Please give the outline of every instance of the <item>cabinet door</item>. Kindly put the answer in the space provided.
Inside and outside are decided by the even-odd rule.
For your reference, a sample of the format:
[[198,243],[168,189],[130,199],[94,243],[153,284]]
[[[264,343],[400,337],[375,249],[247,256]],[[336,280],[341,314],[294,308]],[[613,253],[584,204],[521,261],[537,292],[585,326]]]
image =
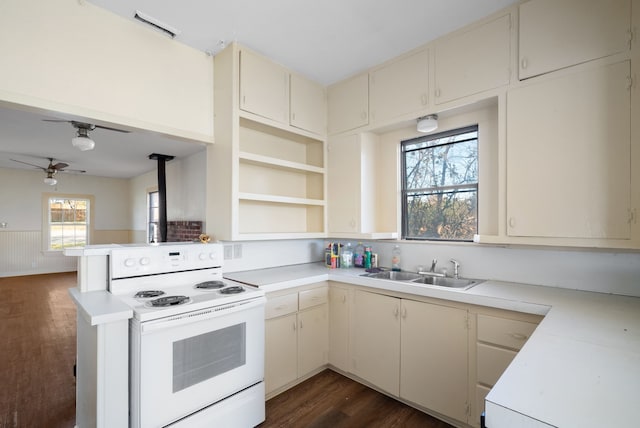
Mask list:
[[376,167],[376,147],[377,135],[370,133],[359,133],[361,134],[334,137],[329,144],[328,163],[328,227],[330,232],[337,233],[370,233],[387,232],[393,228],[382,230],[378,223],[377,215],[381,213],[377,206],[379,190],[376,185],[377,172]]
[[402,316],[400,397],[460,421],[467,422],[468,384],[468,341],[467,314],[466,310],[419,302],[402,300]]
[[317,83],[294,74],[290,75],[290,124],[295,127],[322,135],[326,135],[326,118],[327,114],[325,90],[323,86]]
[[328,362],[328,318],[327,314],[328,310],[327,304],[324,304],[299,312],[298,317],[298,377],[301,377],[322,366]]
[[267,394],[293,381],[297,378],[297,317],[295,313],[290,315],[271,319],[265,321],[265,388]]
[[346,372],[349,370],[349,351],[348,347],[349,341],[349,300],[348,295],[349,293],[347,289],[330,286],[329,293],[329,363],[337,368]]
[[361,148],[358,135],[349,135],[331,139],[328,152],[328,228],[330,232],[339,233],[352,233],[360,231],[361,165]]
[[629,86],[630,66],[628,61],[617,63],[535,83],[509,91],[507,98],[507,200],[508,235],[514,236],[629,239],[630,235],[629,213],[630,207],[630,94]]
[[531,0],[519,5],[519,79],[523,79],[591,60],[622,52],[629,49],[630,38],[631,0]]
[[289,74],[287,69],[247,50],[241,50],[240,55],[240,109],[283,123],[288,123],[289,111]]
[[341,82],[340,82],[329,87],[327,93],[328,115],[328,123],[329,133],[336,133],[350,130],[369,124],[369,79],[368,74],[363,74]]
[[508,84],[510,79],[510,15],[505,15],[494,20],[437,42],[435,49],[435,103],[438,104]]
[[356,290],[354,299],[352,372],[356,375],[385,391],[393,395],[399,395],[400,339],[400,299]]
[[426,108],[428,101],[428,50],[423,50],[405,58],[393,62],[380,68],[373,70],[370,74],[370,114],[372,123],[383,123],[400,116],[420,111]]

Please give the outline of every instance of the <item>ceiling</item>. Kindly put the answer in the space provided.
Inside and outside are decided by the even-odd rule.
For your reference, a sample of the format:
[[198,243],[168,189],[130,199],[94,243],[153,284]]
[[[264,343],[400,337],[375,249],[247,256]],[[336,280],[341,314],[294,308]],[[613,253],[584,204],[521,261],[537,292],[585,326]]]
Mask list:
[[[280,0],[273,2],[258,0],[183,0],[179,2],[152,0],[88,0],[92,3],[140,24],[132,18],[136,10],[180,31],[177,41],[214,55],[231,42],[236,41],[311,79],[327,85],[367,69],[479,19],[511,4],[517,0],[336,0],[309,1],[301,0]],[[155,169],[156,163],[147,157],[152,152],[169,154],[180,158],[203,150],[203,146],[169,139],[160,135],[140,132],[126,134],[100,129],[93,130],[90,135],[97,142],[94,151],[81,152],[71,147],[71,138],[75,136],[75,129],[69,124],[42,121],[54,117],[0,108],[0,168],[32,168],[9,160],[11,158],[46,166],[48,156],[69,164],[69,169],[86,170],[89,175],[109,177],[130,178]]]

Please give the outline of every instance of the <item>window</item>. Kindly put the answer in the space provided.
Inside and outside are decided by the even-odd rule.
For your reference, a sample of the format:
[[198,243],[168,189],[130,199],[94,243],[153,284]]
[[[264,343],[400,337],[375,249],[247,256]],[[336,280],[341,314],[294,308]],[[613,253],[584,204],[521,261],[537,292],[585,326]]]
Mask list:
[[478,170],[478,129],[477,125],[418,138],[402,142],[402,234],[404,239],[471,241],[477,232]]
[[148,192],[147,204],[148,208],[148,243],[155,243],[159,241],[159,193],[156,189]]
[[53,196],[49,195],[46,198],[46,233],[45,246],[47,251],[60,251],[68,247],[83,246],[87,245],[89,241],[91,211],[91,197],[73,197],[58,195]]

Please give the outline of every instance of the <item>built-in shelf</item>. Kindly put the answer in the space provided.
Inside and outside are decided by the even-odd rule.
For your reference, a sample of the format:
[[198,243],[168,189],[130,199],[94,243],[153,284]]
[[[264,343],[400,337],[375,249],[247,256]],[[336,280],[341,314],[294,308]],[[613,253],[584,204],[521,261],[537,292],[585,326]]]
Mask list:
[[259,155],[254,153],[244,152],[240,152],[239,157],[240,161],[246,163],[251,163],[257,165],[266,166],[299,172],[309,172],[313,173],[324,174],[324,168],[302,163],[289,161],[268,156]]
[[325,200],[303,198],[287,197],[284,196],[268,195],[252,193],[239,193],[239,200],[252,201],[267,202],[281,204],[301,205],[316,206],[325,206],[326,204]]

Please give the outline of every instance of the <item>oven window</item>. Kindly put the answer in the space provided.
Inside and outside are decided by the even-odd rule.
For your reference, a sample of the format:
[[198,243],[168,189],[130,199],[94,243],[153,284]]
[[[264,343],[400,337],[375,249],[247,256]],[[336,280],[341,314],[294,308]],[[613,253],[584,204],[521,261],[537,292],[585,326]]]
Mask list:
[[175,393],[198,383],[215,377],[245,364],[246,358],[246,322],[178,341],[173,343],[173,392]]

